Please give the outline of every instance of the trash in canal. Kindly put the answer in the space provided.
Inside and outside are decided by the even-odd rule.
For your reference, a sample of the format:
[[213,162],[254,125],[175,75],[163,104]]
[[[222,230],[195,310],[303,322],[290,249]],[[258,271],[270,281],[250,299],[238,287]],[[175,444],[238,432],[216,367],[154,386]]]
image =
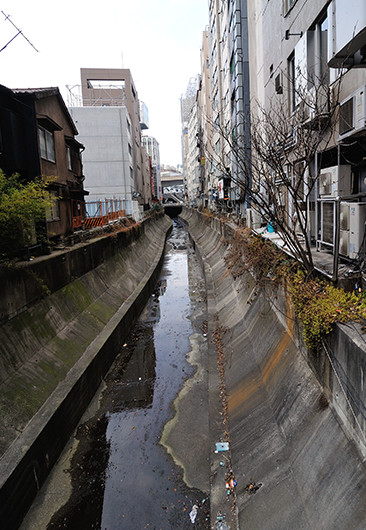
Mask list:
[[232,474],[229,474],[226,479],[226,481],[225,486],[227,491],[227,495],[229,495],[232,493],[233,493],[235,486],[236,488],[237,482]]
[[229,444],[228,442],[224,442],[222,443],[216,443],[216,448],[215,453],[226,451],[230,450],[229,449]]
[[254,481],[251,481],[246,487],[246,491],[250,494],[252,494],[256,492],[262,485],[262,483],[258,483],[257,485]]
[[228,527],[224,519],[226,518],[219,512],[217,516],[215,527],[214,526],[215,530],[228,530]]
[[198,507],[197,505],[193,505],[192,509],[189,515],[191,521],[193,525],[195,521],[197,515]]

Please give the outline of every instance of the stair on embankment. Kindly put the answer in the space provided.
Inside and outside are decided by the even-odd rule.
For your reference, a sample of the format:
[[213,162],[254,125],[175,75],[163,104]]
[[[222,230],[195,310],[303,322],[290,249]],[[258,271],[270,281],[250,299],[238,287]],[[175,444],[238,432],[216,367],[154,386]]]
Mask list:
[[125,229],[121,229],[99,238],[6,271],[2,273],[0,312],[2,318],[0,332],[0,528],[16,528],[56,460],[127,336],[132,325],[143,308],[158,277],[167,234],[171,226],[171,220],[165,215],[155,215],[141,223]]
[[[306,351],[283,292],[277,293],[277,297],[269,290],[259,289],[249,273],[234,280],[225,262],[225,256],[236,227],[187,208],[180,216],[186,221],[214,288],[215,310],[222,333],[226,390],[227,394],[230,450],[229,461],[237,482],[234,496],[222,497],[225,490],[225,475],[215,460],[225,460],[225,452],[212,456],[213,482],[211,497],[211,511],[212,521],[234,507],[238,528],[283,529],[360,529],[366,527],[366,469],[364,461],[365,424],[361,410],[348,411],[347,399],[343,396],[337,378],[325,358],[314,362]],[[363,373],[365,361],[364,340],[354,344],[351,337],[345,337],[347,330],[340,325],[330,339],[348,380],[353,382],[359,396],[364,397],[359,375]],[[226,439],[222,423],[222,441]],[[316,375],[310,365],[318,367]],[[363,428],[363,433],[357,432],[359,427]],[[221,473],[219,486],[217,478]]]

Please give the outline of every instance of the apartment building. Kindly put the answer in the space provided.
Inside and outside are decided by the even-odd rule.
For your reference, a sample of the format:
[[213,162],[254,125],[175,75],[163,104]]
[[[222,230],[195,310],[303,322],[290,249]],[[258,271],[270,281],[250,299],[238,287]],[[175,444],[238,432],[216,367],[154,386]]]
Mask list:
[[229,199],[232,171],[232,159],[230,146],[226,139],[231,133],[231,95],[229,29],[229,3],[221,0],[211,0],[209,6],[210,86],[210,91],[212,123],[212,129],[211,144],[212,148],[211,169],[211,179],[213,191],[211,195],[211,209],[226,210]]
[[[190,173],[190,169],[188,169],[188,158],[192,158],[189,154],[189,149],[193,146],[192,139],[189,135],[189,131],[188,126],[192,110],[197,104],[197,94],[201,81],[201,77],[198,73],[195,77],[190,78],[185,92],[181,97],[180,103],[181,109],[182,139],[181,138],[182,146],[182,155],[183,175],[186,191],[185,189],[186,197],[188,197],[188,188],[192,179]],[[192,126],[190,130],[193,135],[195,141],[197,142],[197,136],[198,130],[194,130],[192,133]],[[192,193],[190,191],[189,196],[192,197]],[[198,128],[198,121],[196,125]],[[195,111],[197,114],[197,109]]]
[[[359,257],[366,217],[366,99],[366,5],[364,0],[273,0],[266,2],[259,0],[211,0],[209,4],[208,53],[205,61],[201,59],[201,81],[197,91],[195,104],[199,110],[191,109],[190,129],[183,127],[186,150],[197,148],[192,141],[195,133],[200,145],[194,168],[192,155],[188,166],[185,161],[185,180],[192,184],[197,205],[231,213],[259,226],[265,226],[277,217],[299,240],[308,242],[311,247],[333,253],[335,265],[339,258],[352,259]],[[204,158],[205,165],[200,178],[204,180],[197,187],[197,163]],[[209,77],[205,69],[209,62]]]
[[[242,149],[250,153],[250,97],[249,72],[248,26],[247,0],[236,0],[228,3],[228,20],[230,67],[230,87],[231,133],[231,142],[235,143],[240,140]],[[232,150],[231,164],[232,178],[230,182],[230,194],[229,198],[232,210],[240,217],[244,217],[247,208],[250,204],[250,199],[247,195],[242,193],[241,183],[243,178],[247,178],[251,186],[251,170],[244,177],[241,165],[238,161],[234,151]]]
[[212,146],[211,142],[212,132],[212,114],[210,102],[210,60],[209,37],[208,32],[206,29],[203,33],[201,50],[200,54],[201,62],[201,80],[197,96],[197,102],[199,115],[198,136],[199,152],[200,178],[200,184],[201,206],[207,208],[211,199],[212,201],[213,185],[211,178],[212,170],[213,166],[211,165],[212,157]]
[[70,113],[78,124],[80,136],[85,141],[84,167],[91,200],[119,199],[127,201],[127,213],[137,212],[137,206],[142,210],[148,208],[151,198],[151,187],[147,156],[141,140],[141,127],[146,128],[145,119],[140,120],[140,105],[136,88],[129,69],[91,69],[81,68],[81,84],[82,106],[69,106]]
[[201,187],[200,180],[201,175],[200,164],[200,152],[199,133],[200,129],[199,118],[199,108],[195,101],[191,111],[187,129],[188,145],[188,150],[186,162],[187,169],[186,174],[186,187],[188,199],[188,204],[191,206],[200,206]]
[[[293,190],[301,174],[301,197],[290,197],[289,188],[284,189],[282,206],[290,219],[294,219],[292,229],[304,236],[305,226],[311,243],[319,250],[330,251],[335,257],[335,265],[339,256],[354,259],[358,257],[365,230],[366,210],[366,140],[366,105],[365,101],[366,69],[366,5],[364,1],[320,0],[309,2],[302,0],[272,0],[263,7],[261,0],[248,1],[248,27],[251,106],[252,116],[277,106],[289,122],[293,123],[292,132],[288,139],[288,152],[293,154],[292,162],[287,158],[287,180]],[[306,130],[310,143],[318,134],[323,136],[311,160],[299,156],[301,140]],[[301,203],[303,222],[295,208]],[[308,165],[305,171],[301,172],[301,165]],[[278,188],[282,185],[279,178]]]
[[196,134],[200,145],[200,154],[197,159],[203,166],[200,171],[201,184],[196,198],[199,204],[214,210],[235,212],[239,214],[245,211],[238,183],[241,177],[239,168],[236,163],[231,144],[235,139],[233,135],[246,137],[249,145],[249,131],[247,118],[249,113],[249,77],[246,1],[224,2],[220,0],[211,0],[209,7],[209,23],[208,30],[204,32],[201,50],[201,63],[200,84],[197,90],[198,121]]
[[152,197],[154,200],[161,201],[162,199],[161,169],[160,162],[160,156],[159,143],[154,137],[150,136],[142,136],[142,145],[144,146],[148,156],[151,160],[151,181]]

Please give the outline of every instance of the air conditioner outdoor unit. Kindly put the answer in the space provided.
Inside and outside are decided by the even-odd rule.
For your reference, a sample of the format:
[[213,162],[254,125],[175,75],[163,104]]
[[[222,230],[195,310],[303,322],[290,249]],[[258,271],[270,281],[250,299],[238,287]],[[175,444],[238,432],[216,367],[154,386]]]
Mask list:
[[340,230],[339,252],[339,253],[345,256],[349,256],[349,230]]
[[339,140],[343,139],[351,135],[366,129],[366,86],[363,86],[347,98],[341,102],[340,106],[339,121]]
[[351,194],[351,165],[342,165],[323,169],[320,171],[319,182],[319,194],[322,196],[332,196],[334,197]]
[[339,251],[340,254],[349,257],[349,228],[350,222],[349,218],[350,206],[348,202],[340,202],[340,228]]
[[363,242],[365,232],[366,212],[366,203],[349,203],[350,213],[349,248],[349,258],[355,259],[358,253]]
[[347,202],[341,202],[340,205],[340,229],[345,231],[350,229],[349,228],[349,203]]
[[325,201],[321,203],[321,241],[326,244],[330,245],[334,245],[334,208],[335,204],[334,201]]

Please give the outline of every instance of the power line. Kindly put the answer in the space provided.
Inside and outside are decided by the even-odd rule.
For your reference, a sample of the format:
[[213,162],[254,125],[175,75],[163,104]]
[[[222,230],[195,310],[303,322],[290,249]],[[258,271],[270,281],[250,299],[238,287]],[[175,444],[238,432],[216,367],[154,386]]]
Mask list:
[[5,20],[8,20],[17,31],[17,32],[0,50],[0,52],[4,50],[18,35],[22,35],[25,40],[33,47],[36,52],[40,52],[39,51],[30,41],[23,33],[22,30],[17,27],[10,19],[10,15],[6,15],[2,10],[1,13],[5,16]]

